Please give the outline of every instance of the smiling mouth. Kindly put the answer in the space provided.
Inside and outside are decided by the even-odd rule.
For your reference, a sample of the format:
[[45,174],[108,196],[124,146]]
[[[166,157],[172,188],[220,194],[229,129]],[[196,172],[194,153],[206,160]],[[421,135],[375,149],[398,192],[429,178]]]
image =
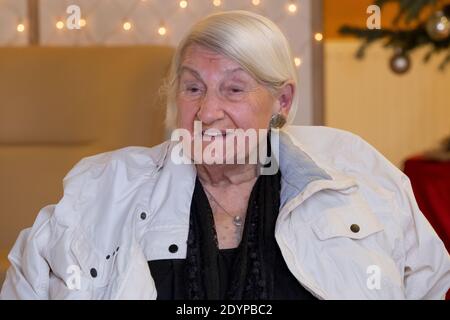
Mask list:
[[205,136],[208,137],[218,138],[219,137],[226,137],[226,136],[231,134],[232,133],[225,131],[227,130],[221,130],[210,129],[206,130],[203,130],[202,132],[202,136],[205,137]]

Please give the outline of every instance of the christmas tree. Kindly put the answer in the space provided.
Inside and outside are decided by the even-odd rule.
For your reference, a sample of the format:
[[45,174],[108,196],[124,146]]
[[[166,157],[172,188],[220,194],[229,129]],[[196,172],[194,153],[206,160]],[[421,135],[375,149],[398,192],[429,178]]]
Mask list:
[[384,47],[394,49],[394,54],[391,60],[391,66],[392,70],[398,73],[402,73],[408,70],[410,63],[409,55],[413,51],[424,46],[429,47],[424,57],[425,62],[429,61],[432,56],[441,52],[445,52],[444,57],[439,67],[442,71],[450,61],[450,1],[428,0],[376,0],[374,3],[381,11],[387,3],[397,3],[398,7],[398,11],[392,23],[392,27],[387,29],[383,28],[377,28],[373,29],[348,26],[344,26],[339,30],[342,34],[356,36],[364,41],[356,54],[356,58],[363,58],[366,50],[369,45],[377,41],[384,41]]

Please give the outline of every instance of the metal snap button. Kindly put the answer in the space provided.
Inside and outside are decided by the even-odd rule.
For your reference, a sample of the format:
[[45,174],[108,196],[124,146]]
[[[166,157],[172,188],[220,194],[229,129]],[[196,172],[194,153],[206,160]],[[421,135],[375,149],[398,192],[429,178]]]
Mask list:
[[359,225],[355,224],[353,224],[350,226],[350,230],[354,233],[358,233],[360,230],[360,229]]
[[178,246],[175,244],[173,244],[169,246],[169,252],[174,253],[176,253],[178,250]]
[[146,212],[142,212],[140,215],[140,218],[143,220],[145,220],[147,216]]
[[95,268],[91,268],[90,271],[90,275],[94,278],[98,277],[97,276],[97,270]]

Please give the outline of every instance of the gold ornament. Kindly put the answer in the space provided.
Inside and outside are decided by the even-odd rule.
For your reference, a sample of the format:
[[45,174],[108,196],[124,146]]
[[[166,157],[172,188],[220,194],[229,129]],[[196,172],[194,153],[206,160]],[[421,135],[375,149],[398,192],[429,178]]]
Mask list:
[[286,119],[282,114],[278,113],[273,115],[272,116],[270,122],[270,127],[275,129],[279,129],[284,126],[286,122]]
[[396,49],[395,53],[390,60],[390,66],[392,70],[393,71],[398,74],[403,74],[407,72],[409,70],[411,63],[409,56],[407,54],[406,55],[402,49]]
[[442,11],[437,11],[431,15],[426,24],[426,30],[430,38],[436,41],[441,41],[447,39],[450,35],[450,18]]

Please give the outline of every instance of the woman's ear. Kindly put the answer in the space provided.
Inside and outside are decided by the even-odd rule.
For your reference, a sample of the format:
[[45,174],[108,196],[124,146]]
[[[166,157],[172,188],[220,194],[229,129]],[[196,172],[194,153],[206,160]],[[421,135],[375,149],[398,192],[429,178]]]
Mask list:
[[286,118],[287,118],[292,105],[295,89],[294,85],[291,83],[287,83],[282,87],[278,93],[276,100],[277,100],[277,105],[279,106],[279,110],[277,112],[284,116]]

